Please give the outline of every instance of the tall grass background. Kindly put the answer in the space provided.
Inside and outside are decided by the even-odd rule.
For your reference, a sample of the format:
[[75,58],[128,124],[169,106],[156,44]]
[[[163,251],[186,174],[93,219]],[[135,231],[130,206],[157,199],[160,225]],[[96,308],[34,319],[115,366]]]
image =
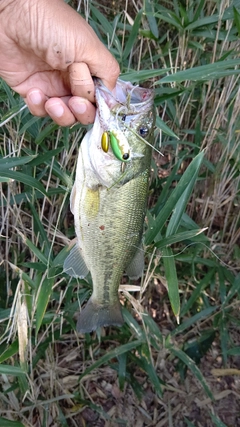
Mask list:
[[67,245],[75,236],[73,220],[69,210],[69,196],[73,182],[79,145],[87,129],[79,124],[71,128],[60,128],[49,119],[33,117],[20,99],[4,82],[0,81],[0,190],[0,423],[1,427],[110,426],[240,426],[239,387],[240,338],[239,333],[240,251],[239,182],[240,162],[239,69],[240,1],[234,1],[124,1],[101,1],[71,3],[86,19],[119,62],[123,80],[155,88],[155,103],[158,114],[155,132],[155,146],[163,155],[154,150],[148,208],[144,234],[146,268],[142,280],[130,284],[125,277],[120,287],[125,324],[121,329],[111,328],[80,336],[75,331],[76,314],[91,294],[91,286],[84,280],[69,279],[62,271]]

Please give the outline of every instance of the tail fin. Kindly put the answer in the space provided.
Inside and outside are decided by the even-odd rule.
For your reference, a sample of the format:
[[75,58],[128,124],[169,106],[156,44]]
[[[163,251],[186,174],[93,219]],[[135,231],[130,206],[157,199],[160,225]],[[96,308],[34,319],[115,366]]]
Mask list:
[[114,325],[115,326],[122,326],[124,322],[119,301],[114,304],[110,305],[104,305],[96,303],[90,298],[85,308],[81,312],[78,318],[77,325],[77,332],[82,333],[86,333],[91,332],[97,329],[98,327]]

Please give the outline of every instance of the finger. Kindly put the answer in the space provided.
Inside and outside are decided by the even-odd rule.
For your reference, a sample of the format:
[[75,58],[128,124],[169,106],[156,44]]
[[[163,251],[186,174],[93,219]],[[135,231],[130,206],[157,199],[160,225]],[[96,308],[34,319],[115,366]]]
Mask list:
[[107,49],[106,49],[108,54],[106,58],[102,57],[101,60],[99,59],[101,66],[99,67],[98,65],[96,72],[94,72],[94,68],[90,66],[90,70],[92,74],[101,79],[103,84],[111,91],[116,87],[116,83],[120,73],[120,69],[119,65],[115,59],[111,55],[109,58],[109,53]]
[[40,90],[36,88],[33,88],[27,92],[27,95],[25,99],[24,99],[29,109],[32,114],[39,117],[43,117],[47,115],[47,113],[45,109],[45,104],[48,99],[48,97]]
[[69,101],[69,97],[64,97],[60,98],[51,98],[46,101],[45,105],[45,109],[47,113],[58,125],[63,126],[69,126],[73,125],[76,121],[75,117],[67,105],[68,101]]
[[91,51],[85,50],[82,59],[88,66],[90,74],[101,79],[104,85],[111,91],[115,88],[117,80],[119,76],[120,72],[120,68],[118,63],[105,46],[98,40],[94,50]]
[[70,98],[68,103],[69,107],[74,115],[77,119],[80,122],[85,125],[87,125],[93,123],[95,118],[96,110],[96,109],[92,103],[86,99],[75,96],[74,96]]
[[71,88],[71,92],[73,95],[85,98],[92,102],[94,102],[94,84],[88,67],[86,63],[81,62],[79,63],[73,63],[73,64],[69,66],[70,84]]

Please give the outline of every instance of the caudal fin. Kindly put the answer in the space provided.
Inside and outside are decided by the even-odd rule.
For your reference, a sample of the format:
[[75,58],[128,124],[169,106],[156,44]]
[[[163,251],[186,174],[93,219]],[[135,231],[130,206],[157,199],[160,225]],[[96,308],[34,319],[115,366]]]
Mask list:
[[95,330],[99,327],[106,326],[122,326],[124,322],[121,310],[121,306],[118,300],[115,304],[109,305],[103,305],[97,304],[90,299],[85,308],[81,312],[78,318],[77,325],[77,332],[82,333],[87,333],[91,332]]

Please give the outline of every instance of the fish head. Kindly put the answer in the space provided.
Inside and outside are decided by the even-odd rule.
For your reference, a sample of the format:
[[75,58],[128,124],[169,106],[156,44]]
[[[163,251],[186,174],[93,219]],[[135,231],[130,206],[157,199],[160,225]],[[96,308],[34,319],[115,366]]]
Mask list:
[[90,151],[91,164],[95,174],[98,175],[100,184],[109,187],[118,182],[122,183],[121,176],[123,172],[123,163],[126,163],[125,170],[125,175],[129,180],[129,175],[126,171],[132,169],[136,174],[136,169],[144,168],[146,163],[149,164],[149,156],[151,156],[151,147],[155,122],[155,111],[153,102],[154,98],[154,91],[150,89],[132,85],[132,83],[118,80],[115,88],[112,92],[104,86],[100,80],[95,79],[96,91],[96,96],[97,112],[93,130]]

